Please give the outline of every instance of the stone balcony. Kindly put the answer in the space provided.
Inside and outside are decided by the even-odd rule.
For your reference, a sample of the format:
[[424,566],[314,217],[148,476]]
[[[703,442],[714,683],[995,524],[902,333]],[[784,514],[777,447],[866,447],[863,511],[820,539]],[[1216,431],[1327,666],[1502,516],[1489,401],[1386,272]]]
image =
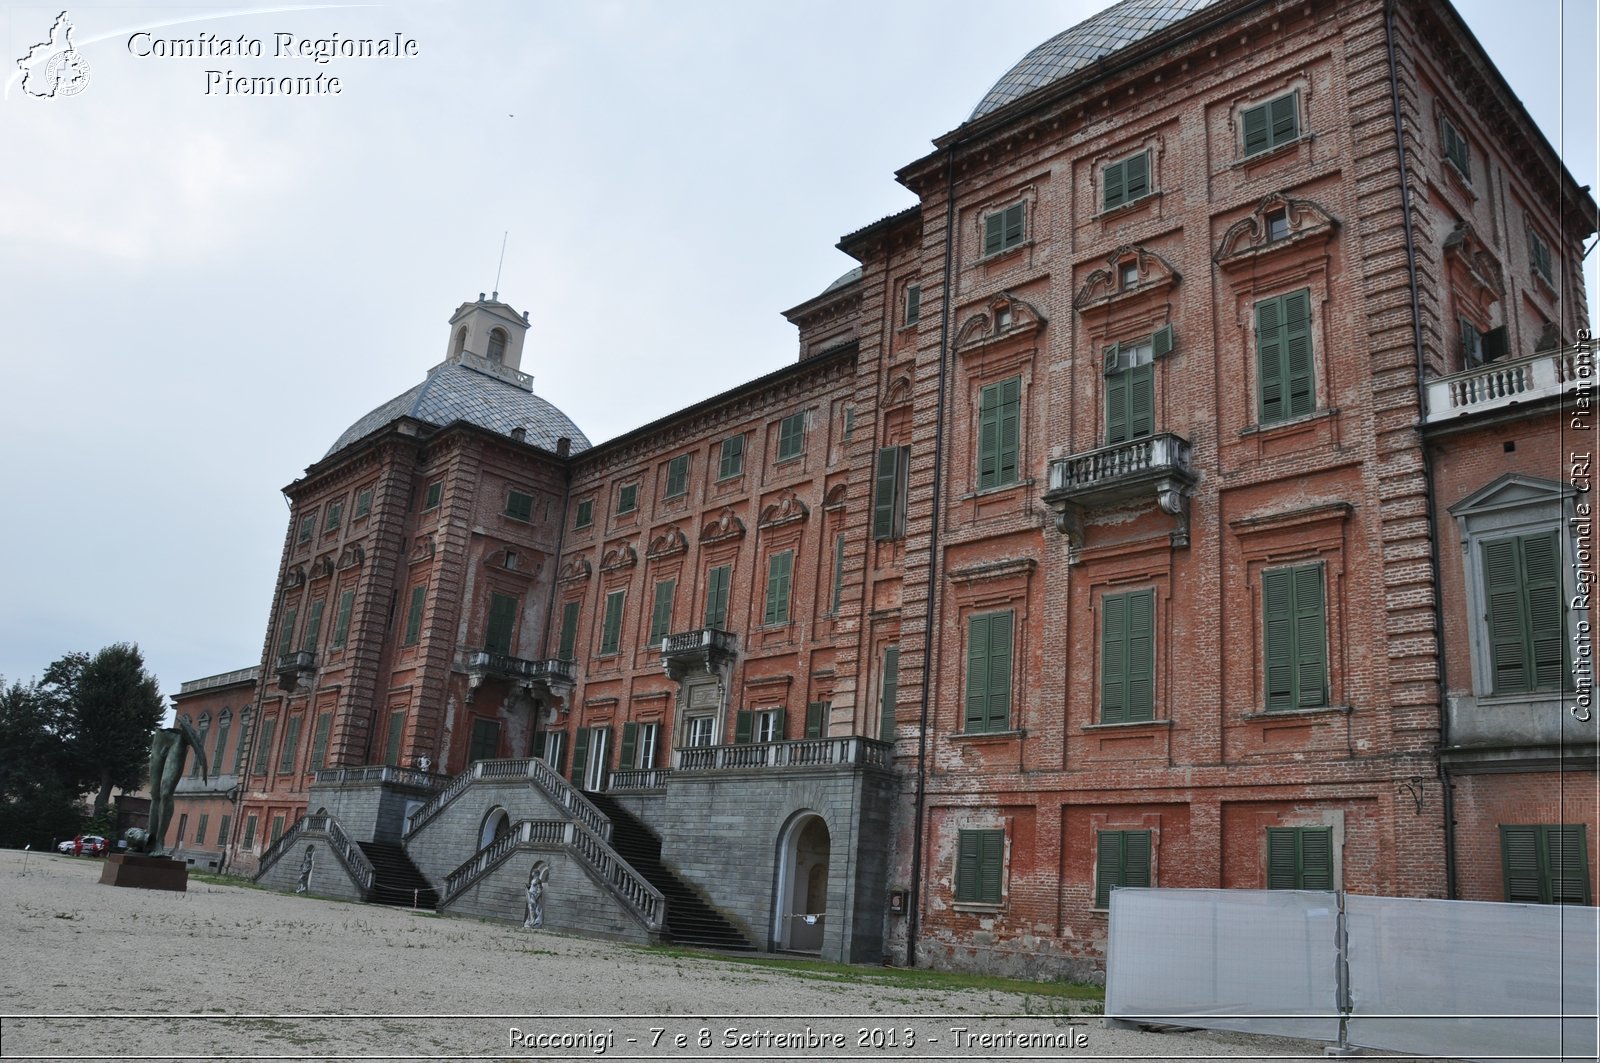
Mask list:
[[1192,466],[1190,443],[1173,433],[1162,433],[1052,460],[1049,467],[1049,487],[1042,499],[1056,512],[1058,530],[1068,536],[1074,554],[1083,546],[1085,533],[1082,519],[1085,511],[1111,507],[1142,499],[1154,501],[1162,510],[1176,518],[1178,527],[1171,535],[1173,546],[1188,546],[1188,495],[1197,478]]
[[475,649],[465,653],[464,668],[468,676],[469,692],[474,692],[486,681],[497,681],[514,685],[540,701],[565,701],[575,686],[575,667],[573,663],[559,659],[528,660],[485,649]]
[[275,668],[279,688],[290,691],[309,685],[315,674],[316,668],[316,655],[310,650],[300,650],[278,655]]
[[858,735],[763,743],[686,747],[674,751],[674,776],[717,771],[839,767],[844,768],[869,767],[888,768],[893,747],[886,743]]
[[1577,346],[1538,352],[1521,358],[1497,361],[1460,372],[1427,380],[1425,424],[1429,426],[1448,421],[1485,414],[1554,399],[1589,377],[1580,376],[1580,361],[1592,360],[1592,352]]
[[737,637],[729,632],[707,627],[665,636],[661,648],[663,670],[675,681],[681,682],[692,673],[713,674],[724,664],[732,661],[737,654]]

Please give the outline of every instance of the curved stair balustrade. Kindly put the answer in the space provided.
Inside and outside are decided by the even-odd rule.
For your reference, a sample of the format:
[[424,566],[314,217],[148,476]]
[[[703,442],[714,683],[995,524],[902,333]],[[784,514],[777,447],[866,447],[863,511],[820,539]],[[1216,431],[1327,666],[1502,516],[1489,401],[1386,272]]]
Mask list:
[[568,817],[583,823],[608,843],[612,833],[612,826],[608,818],[578,790],[540,758],[520,759],[479,761],[455,778],[411,817],[411,825],[404,838],[408,841],[458,797],[475,781],[526,778],[533,782],[546,798]]
[[506,834],[495,839],[446,876],[442,907],[504,862],[511,854],[523,848],[559,846],[572,854],[650,931],[659,933],[665,921],[666,905],[663,894],[624,860],[607,842],[580,820],[521,820]]
[[357,844],[351,841],[335,819],[328,813],[302,815],[262,854],[253,881],[259,881],[293,845],[302,835],[317,833],[325,836],[330,846],[364,896],[370,895],[374,885],[375,873],[370,862]]

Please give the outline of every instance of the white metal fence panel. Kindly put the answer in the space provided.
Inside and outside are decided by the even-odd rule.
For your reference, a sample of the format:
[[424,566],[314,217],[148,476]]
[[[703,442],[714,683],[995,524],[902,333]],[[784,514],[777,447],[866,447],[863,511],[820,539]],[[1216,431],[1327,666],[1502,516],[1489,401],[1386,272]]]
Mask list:
[[1600,943],[1600,909],[1585,907],[1409,899],[1347,894],[1348,958],[1352,1005],[1347,1037],[1352,1045],[1481,1060],[1529,1056],[1589,1060],[1596,1059],[1597,947]]
[[1191,1026],[1332,1041],[1339,1039],[1335,896],[1331,893],[1291,891],[1116,889],[1111,895],[1105,1012],[1107,1018],[1179,1023]]

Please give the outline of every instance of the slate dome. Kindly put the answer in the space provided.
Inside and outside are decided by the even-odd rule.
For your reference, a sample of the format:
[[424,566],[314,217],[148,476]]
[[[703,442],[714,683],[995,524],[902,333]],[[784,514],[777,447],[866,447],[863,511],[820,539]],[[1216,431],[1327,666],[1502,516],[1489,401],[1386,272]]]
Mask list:
[[1118,50],[1154,34],[1213,4],[1219,0],[1124,0],[1046,41],[1032,50],[999,80],[980,101],[968,120],[976,120],[1040,88],[1077,72]]

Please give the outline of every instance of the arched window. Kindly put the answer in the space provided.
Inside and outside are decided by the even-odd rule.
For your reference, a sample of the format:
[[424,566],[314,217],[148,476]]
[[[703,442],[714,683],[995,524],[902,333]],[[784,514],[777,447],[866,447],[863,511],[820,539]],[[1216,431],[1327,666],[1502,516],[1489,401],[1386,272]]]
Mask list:
[[487,355],[489,361],[499,364],[503,362],[507,344],[507,334],[502,328],[495,328],[490,331]]
[[463,353],[465,346],[467,335],[467,329],[463,325],[457,332],[453,341],[450,354],[452,358],[457,358]]

